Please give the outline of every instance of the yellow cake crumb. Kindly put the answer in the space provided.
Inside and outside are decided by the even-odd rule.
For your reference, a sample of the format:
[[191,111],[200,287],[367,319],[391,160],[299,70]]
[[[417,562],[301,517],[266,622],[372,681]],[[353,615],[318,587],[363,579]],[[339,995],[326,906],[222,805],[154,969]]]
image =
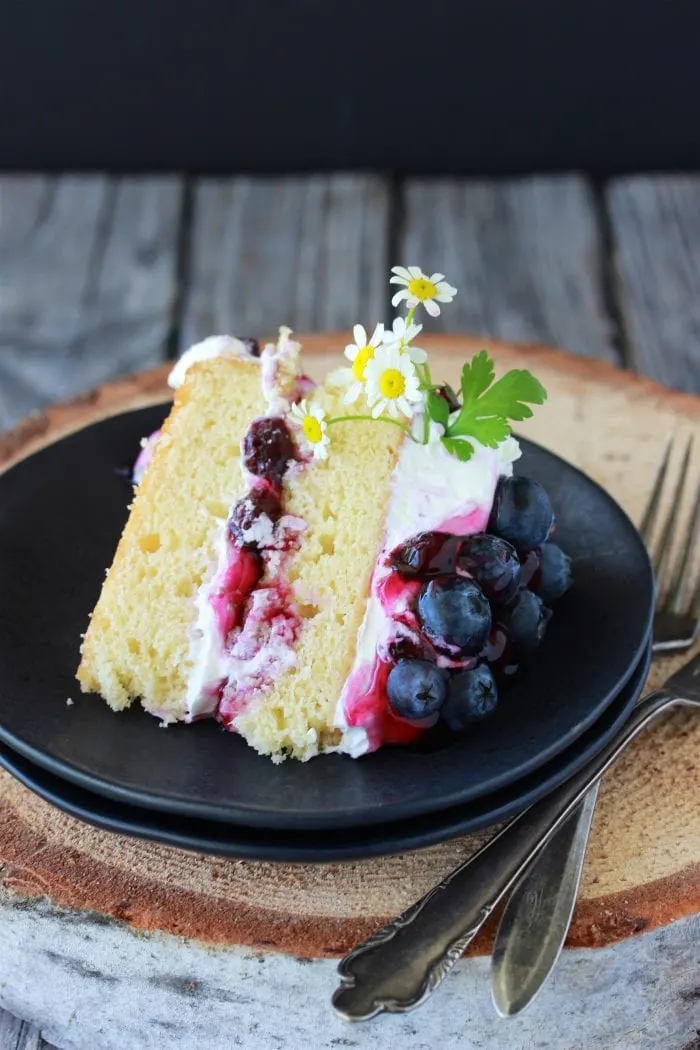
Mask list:
[[[195,596],[212,562],[215,527],[247,488],[240,468],[240,444],[252,419],[265,413],[258,363],[220,357],[192,366],[165,424],[151,464],[146,471],[84,639],[78,677],[83,691],[98,693],[117,711],[139,698],[145,708],[166,722],[184,718],[188,673],[191,668],[189,634],[195,615]],[[304,760],[339,743],[339,732],[333,725],[335,709],[354,657],[372,572],[381,543],[392,475],[403,436],[399,429],[357,422],[333,426],[333,455],[285,478],[284,511],[305,519],[302,545],[288,561],[288,579],[303,626],[296,648],[296,663],[235,719],[235,727],[254,748],[279,760],[288,755]],[[313,397],[331,414],[345,414],[339,391],[321,388]]]
[[266,405],[261,391],[259,366],[255,363],[221,357],[195,365],[179,390],[150,465],[136,493],[132,509],[83,641],[78,679],[84,692],[98,692],[114,710],[122,710],[138,697],[148,711],[173,719],[183,718],[189,668],[189,629],[193,619],[195,596],[213,556],[213,530],[218,518],[225,517],[232,502],[246,490],[240,466],[240,443],[252,418],[264,413]]

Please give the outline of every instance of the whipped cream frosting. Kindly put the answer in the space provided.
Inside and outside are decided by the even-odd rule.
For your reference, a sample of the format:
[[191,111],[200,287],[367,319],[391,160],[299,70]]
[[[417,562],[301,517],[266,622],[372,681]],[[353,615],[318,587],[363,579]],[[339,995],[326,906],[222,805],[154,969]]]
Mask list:
[[192,346],[181,355],[168,376],[168,385],[174,389],[178,389],[185,381],[187,372],[193,365],[199,362],[219,357],[227,357],[244,358],[249,361],[258,361],[249,352],[245,344],[237,338],[227,335],[211,336]]
[[[383,545],[377,564],[379,573],[387,554],[400,544],[421,532],[434,530],[466,535],[482,531],[488,521],[498,480],[501,475],[511,476],[513,463],[522,454],[517,440],[510,437],[495,450],[473,442],[475,452],[470,460],[463,462],[446,451],[439,440],[441,429],[437,424],[431,424],[431,440],[425,445],[408,440],[403,443],[392,478]],[[377,592],[379,580],[375,572],[363,620],[358,632],[355,660],[336,708],[334,724],[344,732],[337,750],[358,757],[371,749],[369,735],[362,727],[348,725],[346,712],[349,684],[357,680],[357,673],[371,666],[381,645],[396,626],[384,608]]]
[[228,562],[227,522],[220,522],[216,527],[213,543],[214,553],[213,563],[197,593],[195,601],[196,612],[195,619],[190,629],[190,655],[191,669],[188,676],[185,706],[187,721],[215,713],[218,703],[218,686],[226,675],[224,646],[215,609],[211,601],[215,589],[214,582],[225,572]]

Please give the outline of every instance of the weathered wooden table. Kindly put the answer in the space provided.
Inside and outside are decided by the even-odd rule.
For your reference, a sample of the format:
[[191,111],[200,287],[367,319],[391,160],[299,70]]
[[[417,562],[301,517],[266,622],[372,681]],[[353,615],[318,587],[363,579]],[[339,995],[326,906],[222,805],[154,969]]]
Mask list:
[[[381,176],[321,176],[279,179],[187,180],[176,178],[46,177],[41,175],[0,177],[0,431],[39,407],[175,356],[194,339],[215,332],[270,333],[282,322],[304,331],[344,328],[388,314],[387,270],[395,261],[442,269],[460,290],[455,302],[432,327],[559,346],[634,369],[681,390],[700,392],[700,177],[630,177],[597,187],[577,176],[498,182],[415,180],[399,184]],[[46,1047],[36,1027],[0,1011],[0,1050]]]

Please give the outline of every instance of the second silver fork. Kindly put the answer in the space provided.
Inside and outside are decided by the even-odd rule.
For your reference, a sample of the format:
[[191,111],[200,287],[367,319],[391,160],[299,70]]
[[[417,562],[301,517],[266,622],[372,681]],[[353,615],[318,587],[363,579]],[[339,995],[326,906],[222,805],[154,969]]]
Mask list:
[[[563,948],[571,921],[578,892],[589,834],[599,789],[598,781],[525,872],[515,887],[506,905],[497,931],[492,959],[492,994],[495,1007],[501,1016],[516,1016],[531,1002],[549,977]],[[672,571],[669,554],[688,477],[692,453],[692,437],[687,444],[668,512],[660,530],[660,540],[654,547],[652,540],[673,451],[672,441],[668,442],[640,527],[640,533],[651,553],[657,587],[657,598],[653,630],[653,651],[655,656],[687,650],[693,643],[698,627],[698,605],[700,601],[700,576],[694,593],[687,599],[684,593],[694,550],[700,535],[700,484],[695,493],[688,526]]]

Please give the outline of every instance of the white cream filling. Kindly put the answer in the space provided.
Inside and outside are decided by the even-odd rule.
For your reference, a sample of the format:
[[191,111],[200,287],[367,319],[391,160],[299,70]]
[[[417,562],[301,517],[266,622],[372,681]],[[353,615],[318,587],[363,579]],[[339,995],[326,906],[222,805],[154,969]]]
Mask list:
[[213,545],[214,551],[214,560],[195,598],[196,617],[190,629],[190,656],[191,668],[188,676],[185,703],[186,721],[191,721],[197,717],[214,714],[218,704],[217,688],[226,674],[226,664],[223,640],[219,629],[215,612],[210,600],[214,587],[214,583],[226,569],[228,562],[227,522],[220,522],[216,527]]
[[[511,437],[494,450],[473,442],[476,451],[470,460],[463,462],[446,450],[439,441],[440,430],[431,423],[431,441],[424,445],[408,440],[403,443],[391,481],[391,493],[387,513],[384,542],[378,559],[404,541],[421,532],[434,530],[451,519],[465,517],[480,508],[486,516],[490,512],[499,476],[512,474],[512,464],[522,454],[517,440]],[[378,598],[370,593],[358,633],[356,654],[348,683],[359,668],[373,662],[378,648],[391,626]],[[347,682],[335,710],[334,725],[343,730],[343,739],[337,750],[357,757],[369,750],[369,738],[363,728],[348,726],[345,711]]]
[[[234,680],[242,688],[250,687],[265,670],[277,676],[295,664],[296,653],[272,633],[268,644],[259,649],[252,658],[240,653],[241,646],[237,643],[227,652],[211,599],[228,564],[227,521],[216,524],[212,540],[214,556],[195,598],[195,619],[190,629],[189,670],[184,704],[186,721],[215,713],[218,703],[217,691],[222,681]],[[214,336],[190,348],[178,361],[167,381],[176,388],[184,381],[188,368],[197,362],[221,356],[244,357],[261,365],[261,388],[266,401],[268,415],[285,415],[291,404],[284,395],[291,393],[299,368],[300,345],[290,339],[291,330],[281,327],[277,344],[269,344],[263,350],[260,359],[251,358],[243,342],[228,336]],[[245,538],[267,546],[272,540],[272,523],[268,517],[262,515],[247,532]],[[271,550],[267,557],[268,576],[274,576],[282,555]],[[263,601],[265,595],[253,593],[253,610]],[[243,634],[239,642],[246,641]]]
[[288,327],[282,326],[279,331],[277,345],[267,344],[260,355],[262,392],[267,404],[266,416],[284,416],[290,411],[290,401],[288,396],[293,394],[300,371],[300,358],[301,344],[290,339],[292,332]]

